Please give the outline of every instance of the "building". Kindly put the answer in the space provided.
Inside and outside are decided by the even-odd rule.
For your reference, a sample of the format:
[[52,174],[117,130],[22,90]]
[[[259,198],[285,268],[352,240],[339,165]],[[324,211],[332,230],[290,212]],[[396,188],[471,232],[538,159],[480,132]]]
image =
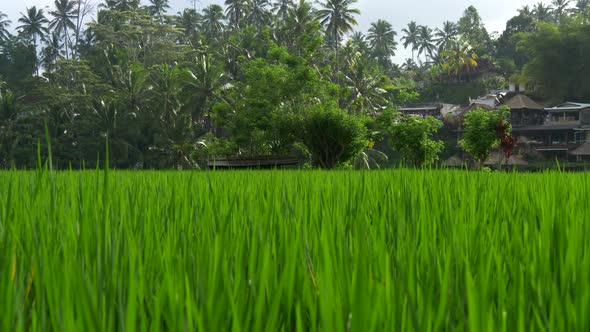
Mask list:
[[568,102],[554,107],[543,108],[526,96],[518,95],[504,103],[511,108],[511,118],[513,125],[513,135],[518,136],[520,141],[525,141],[544,157],[549,158],[585,160],[590,156],[590,147],[585,146],[590,139],[590,104]]
[[410,115],[423,117],[432,116],[438,119],[441,119],[441,111],[444,105],[434,103],[436,104],[413,104],[405,106],[399,109],[400,112],[405,115]]

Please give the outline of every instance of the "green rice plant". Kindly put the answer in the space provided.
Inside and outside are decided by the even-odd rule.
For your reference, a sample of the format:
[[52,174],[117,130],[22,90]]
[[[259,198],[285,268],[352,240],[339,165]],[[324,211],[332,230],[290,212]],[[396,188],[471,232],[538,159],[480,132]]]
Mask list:
[[0,171],[0,331],[163,331],[530,331],[590,331],[590,212],[590,175],[553,172],[536,174],[468,172],[451,170],[320,171],[143,172],[94,170],[54,172],[40,171]]

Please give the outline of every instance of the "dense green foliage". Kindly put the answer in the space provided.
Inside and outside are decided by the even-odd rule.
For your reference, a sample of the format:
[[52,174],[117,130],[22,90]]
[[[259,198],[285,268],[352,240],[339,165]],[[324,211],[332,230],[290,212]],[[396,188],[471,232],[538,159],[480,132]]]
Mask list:
[[495,331],[521,331],[536,330],[581,331],[590,329],[590,293],[587,282],[590,278],[589,224],[585,220],[590,213],[588,202],[590,181],[588,174],[500,174],[404,170],[369,172],[221,172],[215,173],[147,172],[0,172],[0,255],[1,330],[10,331],[152,330],[251,331],[410,331],[414,330]]
[[445,145],[442,141],[433,139],[433,135],[437,133],[442,126],[442,122],[431,116],[425,118],[412,116],[401,116],[398,114],[389,114],[385,112],[384,117],[388,118],[383,126],[385,129],[385,135],[389,138],[394,149],[400,152],[407,164],[417,167],[429,166],[438,161],[438,156]]
[[[464,127],[463,138],[460,142],[464,150],[471,154],[479,164],[480,167],[490,155],[492,149],[498,147],[500,143],[501,137],[505,133],[510,134],[510,125],[506,119],[507,111],[504,109],[496,111],[486,111],[482,109],[477,109],[466,113],[463,125]],[[501,130],[505,126],[509,127],[507,131]]]

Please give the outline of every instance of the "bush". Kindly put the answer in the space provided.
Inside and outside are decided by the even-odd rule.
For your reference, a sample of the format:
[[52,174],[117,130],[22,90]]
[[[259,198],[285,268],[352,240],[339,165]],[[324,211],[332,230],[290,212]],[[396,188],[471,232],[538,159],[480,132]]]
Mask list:
[[326,106],[309,112],[303,120],[301,135],[302,142],[312,154],[312,161],[315,166],[320,166],[321,168],[332,169],[341,164],[349,162],[361,152],[367,145],[366,134],[367,136],[367,130],[361,118],[352,116],[335,106]]

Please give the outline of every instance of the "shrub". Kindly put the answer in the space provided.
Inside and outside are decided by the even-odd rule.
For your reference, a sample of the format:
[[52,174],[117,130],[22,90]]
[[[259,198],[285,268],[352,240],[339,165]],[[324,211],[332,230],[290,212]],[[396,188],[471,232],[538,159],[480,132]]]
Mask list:
[[311,153],[313,164],[322,168],[333,169],[338,165],[348,162],[360,153],[367,144],[366,138],[367,130],[361,118],[355,117],[334,106],[324,106],[309,112],[303,120],[301,135],[302,140],[304,144]]

